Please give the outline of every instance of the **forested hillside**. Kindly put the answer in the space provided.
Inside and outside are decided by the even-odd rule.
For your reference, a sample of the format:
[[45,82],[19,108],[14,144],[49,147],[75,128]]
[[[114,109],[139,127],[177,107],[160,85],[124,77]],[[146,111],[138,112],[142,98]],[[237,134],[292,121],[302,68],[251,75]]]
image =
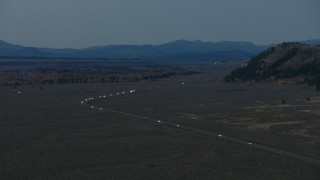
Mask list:
[[299,43],[284,43],[274,47],[272,47],[254,57],[245,65],[236,69],[229,75],[225,77],[225,80],[230,81],[242,80],[246,81],[249,80],[263,80],[270,79],[274,80],[285,79],[294,79],[300,82],[305,82],[313,85],[317,85],[317,89],[320,90],[320,49],[319,45],[315,46]]

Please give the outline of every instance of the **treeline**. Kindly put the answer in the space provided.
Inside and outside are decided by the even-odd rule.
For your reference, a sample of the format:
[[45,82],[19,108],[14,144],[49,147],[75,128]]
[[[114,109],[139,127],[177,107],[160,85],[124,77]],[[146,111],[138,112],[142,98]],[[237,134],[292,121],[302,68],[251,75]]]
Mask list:
[[199,71],[190,70],[186,70],[182,68],[178,67],[172,67],[148,69],[122,68],[121,67],[116,69],[101,70],[95,69],[77,69],[57,68],[59,69],[51,68],[44,68],[35,70],[27,71],[0,71],[0,86],[27,85],[52,84],[86,83],[94,83],[117,82],[128,82],[149,81],[153,81],[158,79],[169,78],[173,76],[182,76],[200,73]]

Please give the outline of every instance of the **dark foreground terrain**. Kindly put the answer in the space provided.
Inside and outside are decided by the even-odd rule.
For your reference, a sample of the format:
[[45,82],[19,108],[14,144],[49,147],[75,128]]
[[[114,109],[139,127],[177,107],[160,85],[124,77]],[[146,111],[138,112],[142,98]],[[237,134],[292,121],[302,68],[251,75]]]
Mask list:
[[[320,94],[311,87],[304,85],[280,85],[269,83],[227,83],[219,81],[229,67],[208,64],[205,73],[186,76],[176,76],[168,79],[155,81],[88,84],[31,85],[12,87],[13,86],[0,87],[0,179],[269,179],[320,179],[320,165],[256,149],[249,145],[244,145],[177,127],[170,127],[141,117],[146,117],[183,126],[193,127],[220,134],[244,139],[254,143],[262,143],[288,151],[320,158],[320,120]],[[86,102],[90,97],[95,99]]]

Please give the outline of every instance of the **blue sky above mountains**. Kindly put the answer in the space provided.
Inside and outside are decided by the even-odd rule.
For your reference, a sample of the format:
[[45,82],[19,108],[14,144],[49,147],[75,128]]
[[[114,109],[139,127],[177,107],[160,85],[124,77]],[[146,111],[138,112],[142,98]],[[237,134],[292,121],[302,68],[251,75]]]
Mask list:
[[212,41],[230,40],[235,41],[250,41],[257,44],[269,44],[287,41],[293,41],[320,38],[320,23],[318,23],[320,0],[263,0],[259,1],[254,0],[152,0],[64,0],[0,0],[0,39],[11,43],[29,46],[56,48],[81,48],[95,45],[112,44],[158,44],[178,39]]

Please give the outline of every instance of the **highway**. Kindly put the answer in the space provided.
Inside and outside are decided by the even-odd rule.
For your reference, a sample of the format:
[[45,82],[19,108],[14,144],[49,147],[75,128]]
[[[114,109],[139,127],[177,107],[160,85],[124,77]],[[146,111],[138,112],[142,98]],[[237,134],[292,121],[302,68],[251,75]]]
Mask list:
[[[164,120],[158,119],[137,114],[117,110],[108,108],[102,108],[94,107],[91,101],[95,98],[89,98],[84,101],[81,101],[81,104],[85,104],[89,105],[93,109],[97,109],[101,111],[105,111],[118,114],[125,116],[137,118],[152,122],[152,123],[170,128],[178,129],[195,133],[204,135],[223,140],[251,147],[256,149],[261,150],[272,153],[287,157],[304,161],[308,162],[313,164],[320,165],[320,159],[316,157],[309,156],[304,154],[293,152],[277,148],[272,146],[257,142],[249,141],[239,137],[235,137],[226,135],[221,133],[220,134],[196,127],[188,126],[185,125],[172,123]],[[136,90],[131,90],[127,93],[132,93],[136,92]],[[105,98],[108,96],[101,96],[98,98]],[[119,95],[126,93],[115,93]],[[111,93],[109,96],[112,97]]]
[[161,120],[135,114],[116,110],[110,109],[103,109],[106,111],[119,114],[126,116],[138,118],[154,122],[170,128],[174,128],[205,135],[215,138],[217,138],[228,141],[252,147],[253,148],[269,152],[288,157],[305,161],[311,163],[315,164],[320,165],[320,159],[302,154],[292,152],[284,150],[274,147],[259,143],[249,141],[239,138],[216,133],[202,129],[194,127],[181,125],[177,126],[177,124],[172,123]]

